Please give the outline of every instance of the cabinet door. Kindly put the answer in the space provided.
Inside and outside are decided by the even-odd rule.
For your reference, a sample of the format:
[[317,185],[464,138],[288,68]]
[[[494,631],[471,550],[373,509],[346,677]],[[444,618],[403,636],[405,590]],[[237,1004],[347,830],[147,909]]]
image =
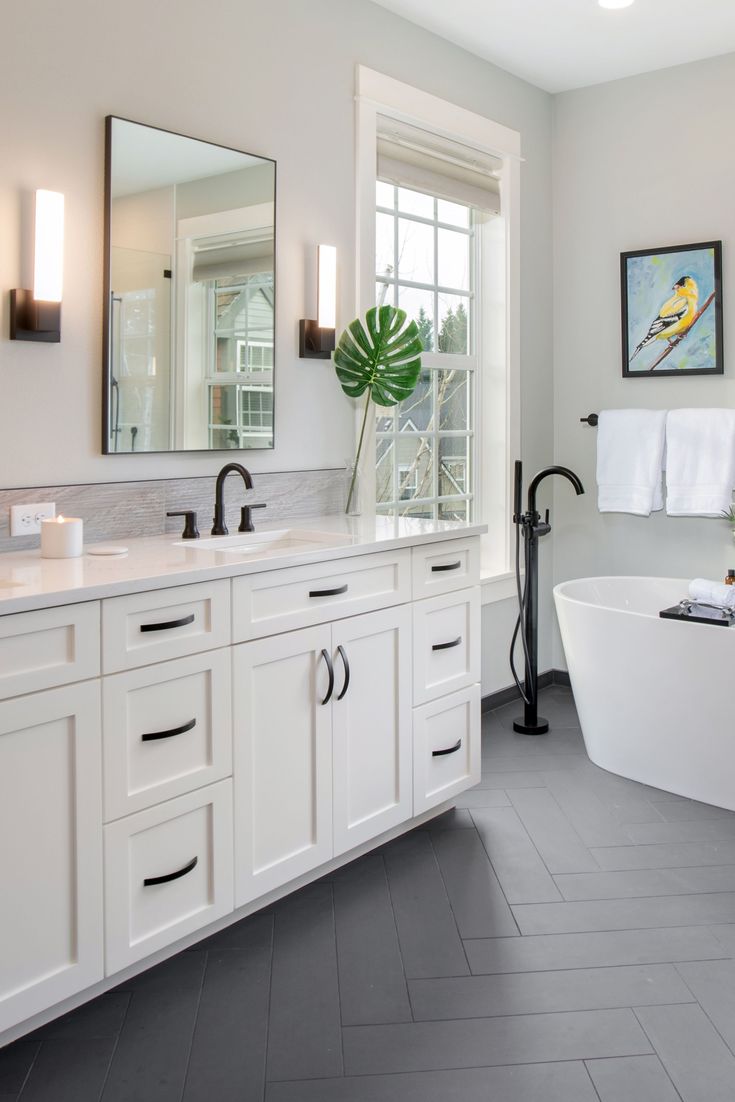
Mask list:
[[103,978],[101,751],[99,683],[94,681],[43,692],[0,704],[0,880],[2,895],[0,910],[0,1032]]
[[331,646],[331,627],[325,625],[239,645],[233,649],[236,907],[286,883],[332,858],[332,808],[331,705],[320,703],[328,694],[328,662]]
[[412,800],[411,737],[411,610],[407,605],[356,617],[332,625],[336,685],[333,698],[334,846],[335,855],[343,853],[411,817]]

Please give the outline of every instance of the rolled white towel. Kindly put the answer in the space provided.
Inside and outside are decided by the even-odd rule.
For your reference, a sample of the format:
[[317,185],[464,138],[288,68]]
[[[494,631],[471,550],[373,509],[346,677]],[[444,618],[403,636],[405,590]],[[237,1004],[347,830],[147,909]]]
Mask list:
[[689,596],[692,601],[704,603],[731,610],[735,610],[735,586],[732,586],[700,578],[692,580],[689,586]]

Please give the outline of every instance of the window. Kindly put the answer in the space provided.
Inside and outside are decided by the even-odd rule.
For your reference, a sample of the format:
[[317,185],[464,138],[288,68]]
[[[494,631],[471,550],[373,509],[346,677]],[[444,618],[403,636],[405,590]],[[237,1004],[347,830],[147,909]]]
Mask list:
[[209,281],[210,307],[213,316],[211,360],[212,366],[207,379],[209,399],[209,447],[221,449],[237,449],[269,445],[273,434],[273,283],[271,275],[258,274],[251,276],[235,276]]
[[378,409],[376,429],[376,505],[378,512],[438,519],[469,519],[473,516],[472,455],[474,446],[472,424],[477,359],[474,353],[475,236],[473,209],[427,193],[378,180],[376,188],[376,303],[398,305],[417,322],[425,351],[422,376],[413,395],[393,410]]
[[413,395],[394,409],[375,409],[376,512],[392,516],[484,522],[490,531],[483,541],[483,577],[498,579],[491,599],[504,599],[511,565],[511,527],[512,467],[519,445],[519,266],[520,134],[485,117],[360,65],[357,77],[357,172],[359,307],[361,313],[377,303],[397,304],[416,320],[423,338],[422,375]]

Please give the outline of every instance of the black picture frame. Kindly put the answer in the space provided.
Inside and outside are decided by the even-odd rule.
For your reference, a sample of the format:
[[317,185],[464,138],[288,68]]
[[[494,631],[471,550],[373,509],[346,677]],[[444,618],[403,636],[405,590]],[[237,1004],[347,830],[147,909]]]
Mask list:
[[[722,288],[722,241],[708,241],[623,252],[620,255],[622,355],[622,374],[624,378],[674,377],[696,375],[724,375]],[[697,299],[697,312],[691,324],[684,332],[675,335],[671,352],[660,346],[662,337],[648,334],[643,330],[636,334],[639,344],[631,352],[630,329],[630,261],[648,257],[652,259],[676,253],[703,252],[712,251],[712,290],[707,296],[706,305]],[[709,309],[713,309],[715,350],[714,363],[710,366],[682,367],[657,366],[664,363],[686,339]],[[642,343],[644,351],[649,346],[664,354],[655,357],[652,366],[650,360],[644,360],[637,368],[631,369],[631,362],[639,353],[638,349]],[[659,293],[658,299],[651,301],[650,322],[653,323],[664,304]],[[682,271],[681,279],[688,273]]]

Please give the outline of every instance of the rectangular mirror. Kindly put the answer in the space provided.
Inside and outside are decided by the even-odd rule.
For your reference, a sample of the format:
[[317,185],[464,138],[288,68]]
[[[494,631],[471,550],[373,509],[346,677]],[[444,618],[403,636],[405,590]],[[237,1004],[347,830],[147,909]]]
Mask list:
[[273,448],[275,297],[275,161],[111,116],[106,119],[105,325],[103,413],[103,453],[110,453],[259,449]]

